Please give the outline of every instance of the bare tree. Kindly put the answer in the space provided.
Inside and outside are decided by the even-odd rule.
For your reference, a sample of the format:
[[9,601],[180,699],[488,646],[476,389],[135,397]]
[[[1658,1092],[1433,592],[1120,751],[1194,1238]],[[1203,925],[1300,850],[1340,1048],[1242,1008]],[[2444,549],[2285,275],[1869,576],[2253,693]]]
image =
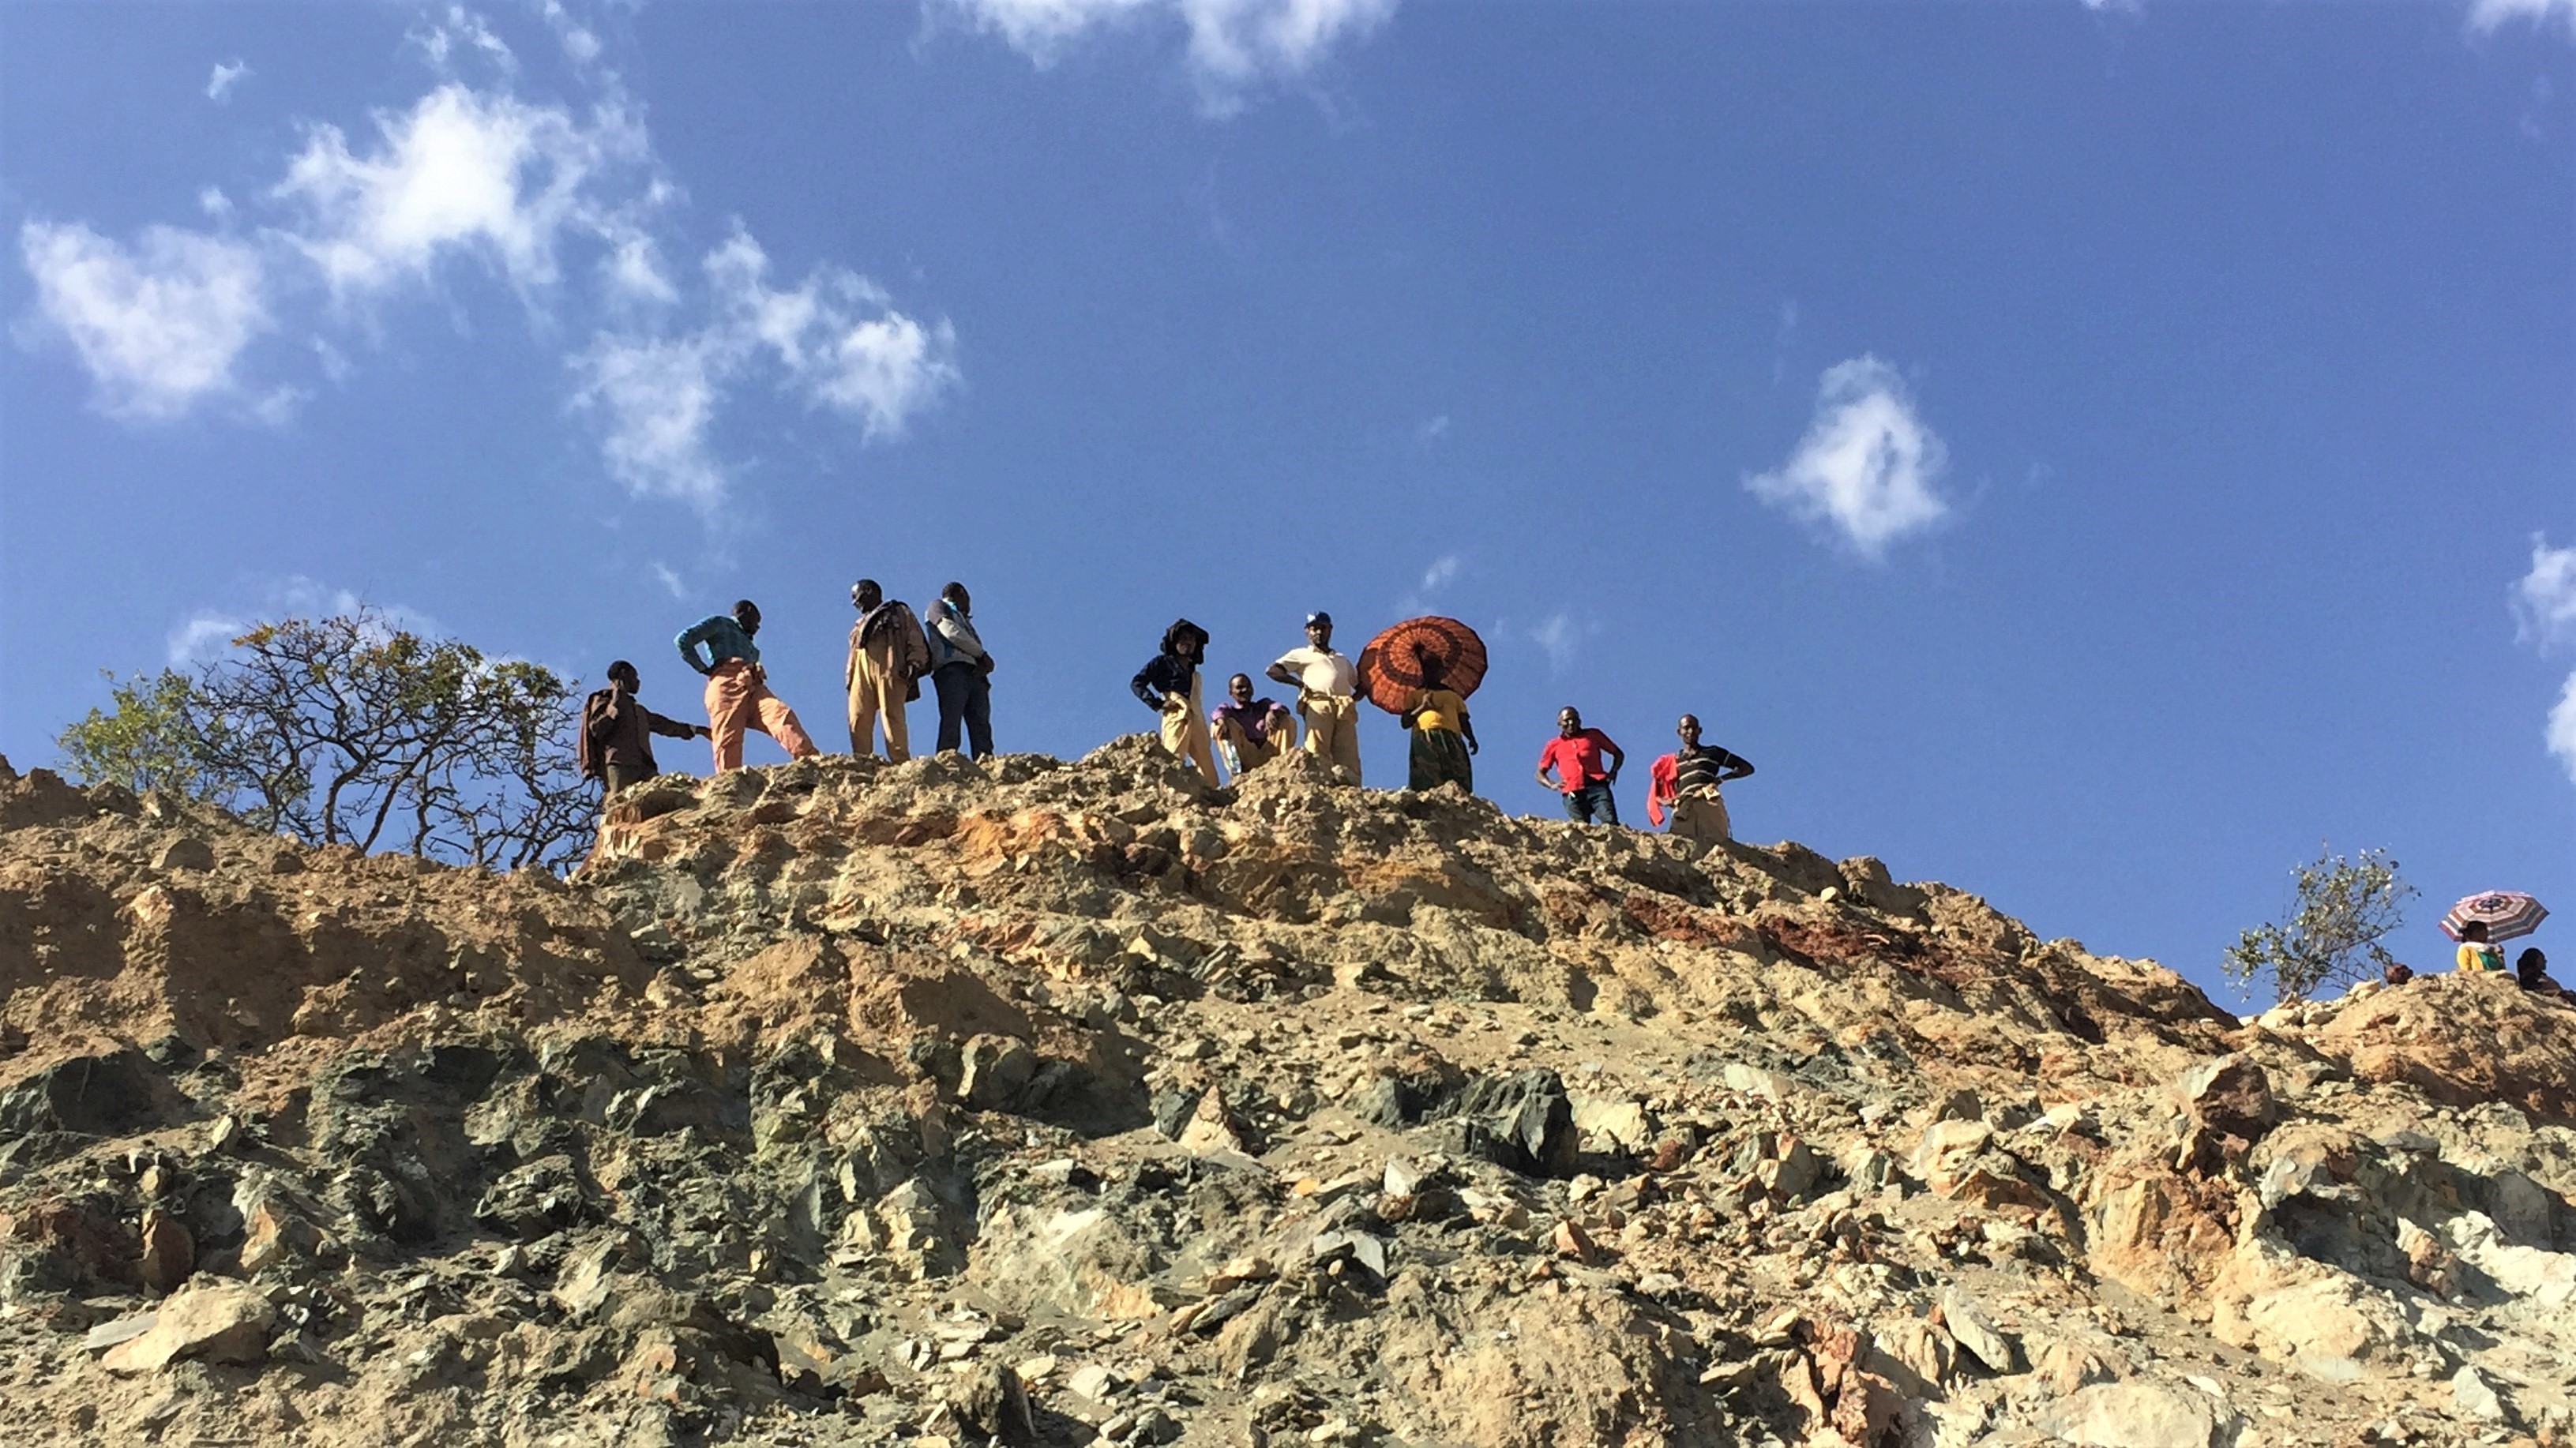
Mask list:
[[571,738],[577,704],[570,680],[524,660],[491,660],[461,640],[425,638],[370,608],[352,614],[260,624],[232,641],[231,651],[188,672],[171,670],[116,686],[112,711],[93,710],[60,738],[68,765],[85,777],[175,788],[228,806],[253,823],[318,843],[342,843],[502,868],[562,865],[577,857],[590,820],[588,795],[574,768]]

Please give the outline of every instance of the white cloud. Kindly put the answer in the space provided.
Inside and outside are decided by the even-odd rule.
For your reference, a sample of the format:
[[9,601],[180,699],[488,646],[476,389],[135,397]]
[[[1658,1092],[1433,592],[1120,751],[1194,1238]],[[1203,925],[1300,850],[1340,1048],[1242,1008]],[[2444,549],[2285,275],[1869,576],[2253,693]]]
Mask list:
[[780,291],[766,284],[767,254],[747,231],[738,230],[703,261],[715,316],[702,328],[676,336],[602,335],[574,364],[579,383],[575,404],[598,418],[610,472],[638,496],[675,498],[710,513],[725,497],[729,477],[709,438],[719,413],[741,380],[766,363],[787,389],[813,405],[854,418],[865,440],[899,437],[912,417],[958,381],[953,330],[945,321],[927,325],[892,309],[881,286],[842,267],[822,266],[795,288]]
[[1190,31],[1189,54],[1211,108],[1227,110],[1230,97],[1266,78],[1294,78],[1310,72],[1341,40],[1362,38],[1392,16],[1397,0],[1178,0]]
[[203,607],[172,628],[166,638],[166,656],[172,667],[202,662],[224,654],[233,640],[252,628],[257,622],[342,616],[370,608],[388,625],[428,637],[444,637],[446,631],[434,617],[403,604],[374,604],[352,590],[329,585],[302,574],[256,580],[247,591],[259,594],[259,602],[246,608]]
[[2547,648],[2576,639],[2576,546],[2550,549],[2544,537],[2534,537],[2531,570],[2514,586],[2513,601],[2518,640]]
[[600,417],[604,457],[610,473],[638,496],[677,499],[709,513],[723,498],[728,480],[708,441],[721,399],[727,360],[703,337],[676,340],[603,336],[572,363],[579,382],[574,405]]
[[923,0],[928,12],[957,15],[979,31],[997,36],[1043,69],[1090,31],[1139,23],[1149,18],[1177,21],[1186,37],[1187,64],[1206,108],[1216,115],[1239,110],[1245,94],[1261,85],[1298,79],[1315,70],[1338,45],[1363,38],[1390,19],[1399,0]]
[[997,36],[1042,68],[1053,64],[1067,46],[1094,27],[1121,22],[1161,6],[1165,0],[933,0],[937,4],[966,20],[974,28]]
[[2572,781],[2576,781],[2576,674],[2571,674],[2558,701],[2548,716],[2545,736],[2551,753],[2557,757]]
[[683,600],[688,596],[685,582],[676,572],[660,561],[655,561],[650,566],[650,570],[657,580],[674,599]]
[[218,62],[213,68],[204,93],[209,100],[219,103],[223,102],[238,82],[250,73],[246,63],[237,60],[228,62]]
[[177,667],[203,661],[221,654],[232,640],[247,631],[249,625],[240,619],[213,612],[200,612],[176,627],[168,634],[166,649],[168,664]]
[[2509,22],[2528,21],[2537,28],[2545,29],[2554,21],[2563,23],[2571,38],[2576,38],[2576,0],[2473,0],[2468,14],[2468,25],[2472,31],[2483,34],[2492,32]]
[[1745,486],[1760,498],[1801,518],[1831,524],[1864,558],[1879,559],[1891,544],[1936,523],[1949,509],[1936,487],[1946,467],[1946,447],[1921,419],[1900,375],[1873,356],[1861,356],[1830,367],[1821,378],[1814,420],[1795,452],[1778,471],[1746,477]]
[[251,341],[271,328],[261,256],[246,244],[157,225],[146,229],[132,250],[81,225],[30,221],[20,228],[21,255],[36,287],[38,317],[68,340],[92,379],[100,407],[112,415],[149,420],[174,419],[202,398],[236,396],[235,362]]
[[1424,572],[1418,591],[1426,596],[1445,586],[1456,578],[1461,568],[1461,560],[1456,554],[1439,556]]
[[2084,7],[2096,13],[2138,14],[2143,12],[2143,0],[2082,0]]
[[454,62],[467,52],[478,54],[505,74],[516,70],[516,54],[492,29],[484,17],[461,6],[450,5],[443,20],[435,20],[415,29],[408,38],[421,47],[433,67],[442,71],[452,70]]
[[1417,442],[1427,444],[1445,435],[1450,429],[1452,421],[1449,415],[1441,414],[1428,419],[1417,426],[1415,433]]
[[[862,442],[893,438],[961,380],[954,327],[898,309],[885,289],[852,268],[824,262],[792,288],[770,284],[767,255],[740,224],[695,277],[665,266],[685,192],[663,169],[615,74],[594,64],[603,48],[558,0],[537,8],[594,103],[582,110],[446,78],[405,108],[376,111],[370,135],[312,125],[273,184],[247,189],[239,206],[216,185],[202,188],[198,205],[226,226],[248,222],[257,243],[157,226],[123,242],[77,224],[27,223],[20,248],[38,299],[23,334],[61,333],[93,379],[100,407],[122,417],[163,420],[220,400],[236,419],[281,424],[314,395],[309,387],[270,379],[251,387],[236,371],[249,342],[284,325],[296,345],[281,350],[337,385],[356,367],[339,345],[353,319],[371,329],[382,320],[364,307],[403,288],[435,291],[461,270],[501,277],[542,321],[540,336],[589,335],[564,355],[572,405],[598,422],[606,470],[638,496],[681,500],[709,513],[726,492],[726,470],[711,441],[723,407],[755,379],[810,408],[855,423]],[[451,5],[408,37],[441,69],[479,57],[514,72],[513,53],[479,14]],[[562,285],[567,273],[592,280],[580,291]],[[566,325],[557,310],[590,303]]]
[[561,108],[534,106],[449,83],[425,95],[407,114],[377,116],[381,146],[370,155],[353,153],[339,128],[317,127],[273,194],[303,206],[308,222],[294,240],[322,271],[337,298],[381,290],[407,278],[425,277],[442,252],[481,252],[523,289],[555,280],[557,240],[569,225],[601,225],[601,210],[584,191],[604,168],[645,158],[642,132],[611,108],[586,127]]
[[543,17],[554,30],[567,56],[577,66],[587,66],[597,59],[603,48],[595,32],[577,22],[559,0],[544,0],[541,10]]
[[1528,631],[1528,635],[1548,656],[1551,674],[1561,674],[1573,664],[1582,641],[1594,630],[1575,619],[1568,611],[1559,610]]
[[679,299],[679,292],[662,269],[657,246],[650,237],[638,234],[621,241],[602,263],[602,269],[613,294],[627,299],[667,306]]
[[752,236],[740,231],[707,257],[706,270],[738,343],[749,342],[765,346],[812,402],[859,419],[866,438],[900,436],[910,418],[958,380],[953,329],[944,321],[926,325],[890,307],[884,290],[872,281],[838,266],[822,266],[792,291],[773,290],[765,282],[767,256]]

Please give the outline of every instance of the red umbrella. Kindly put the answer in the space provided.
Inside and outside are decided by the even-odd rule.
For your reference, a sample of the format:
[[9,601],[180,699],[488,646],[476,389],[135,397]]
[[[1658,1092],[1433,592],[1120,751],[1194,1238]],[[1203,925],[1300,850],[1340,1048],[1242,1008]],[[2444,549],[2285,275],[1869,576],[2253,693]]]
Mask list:
[[1465,697],[1478,688],[1487,669],[1486,645],[1473,629],[1458,619],[1425,615],[1393,625],[1372,639],[1361,652],[1357,665],[1363,691],[1371,701],[1391,713],[1402,714],[1424,684],[1424,662],[1438,660],[1441,686]]
[[2549,912],[2533,897],[2521,892],[2498,891],[2480,893],[2462,899],[2447,912],[2440,923],[2445,933],[2455,940],[2462,939],[2465,925],[2474,922],[2485,923],[2489,942],[2501,942],[2533,933]]

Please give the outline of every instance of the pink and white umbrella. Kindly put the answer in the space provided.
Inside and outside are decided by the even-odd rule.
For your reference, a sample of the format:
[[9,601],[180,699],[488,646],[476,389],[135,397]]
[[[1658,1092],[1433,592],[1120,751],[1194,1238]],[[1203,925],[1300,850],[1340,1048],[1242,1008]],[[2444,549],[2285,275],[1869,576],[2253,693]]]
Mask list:
[[2500,942],[2532,934],[2549,913],[2532,895],[2518,892],[2498,891],[2480,893],[2462,899],[2445,914],[2440,923],[2444,932],[2454,940],[2463,939],[2464,927],[2473,922],[2484,923],[2489,942]]

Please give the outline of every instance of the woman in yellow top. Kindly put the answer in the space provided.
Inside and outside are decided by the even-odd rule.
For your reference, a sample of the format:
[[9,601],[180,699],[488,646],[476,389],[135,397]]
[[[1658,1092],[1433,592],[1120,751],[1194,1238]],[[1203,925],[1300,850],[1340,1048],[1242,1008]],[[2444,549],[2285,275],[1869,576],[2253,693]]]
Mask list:
[[1414,693],[1410,707],[1399,716],[1402,724],[1411,732],[1408,787],[1414,790],[1428,790],[1453,780],[1464,790],[1473,793],[1472,757],[1478,747],[1462,696],[1444,687],[1440,662],[1436,657],[1417,653],[1423,686]]
[[2461,927],[2459,946],[2455,958],[2456,968],[2461,971],[2501,971],[2505,968],[2501,948],[2488,942],[2488,926],[2482,921],[2469,921]]

